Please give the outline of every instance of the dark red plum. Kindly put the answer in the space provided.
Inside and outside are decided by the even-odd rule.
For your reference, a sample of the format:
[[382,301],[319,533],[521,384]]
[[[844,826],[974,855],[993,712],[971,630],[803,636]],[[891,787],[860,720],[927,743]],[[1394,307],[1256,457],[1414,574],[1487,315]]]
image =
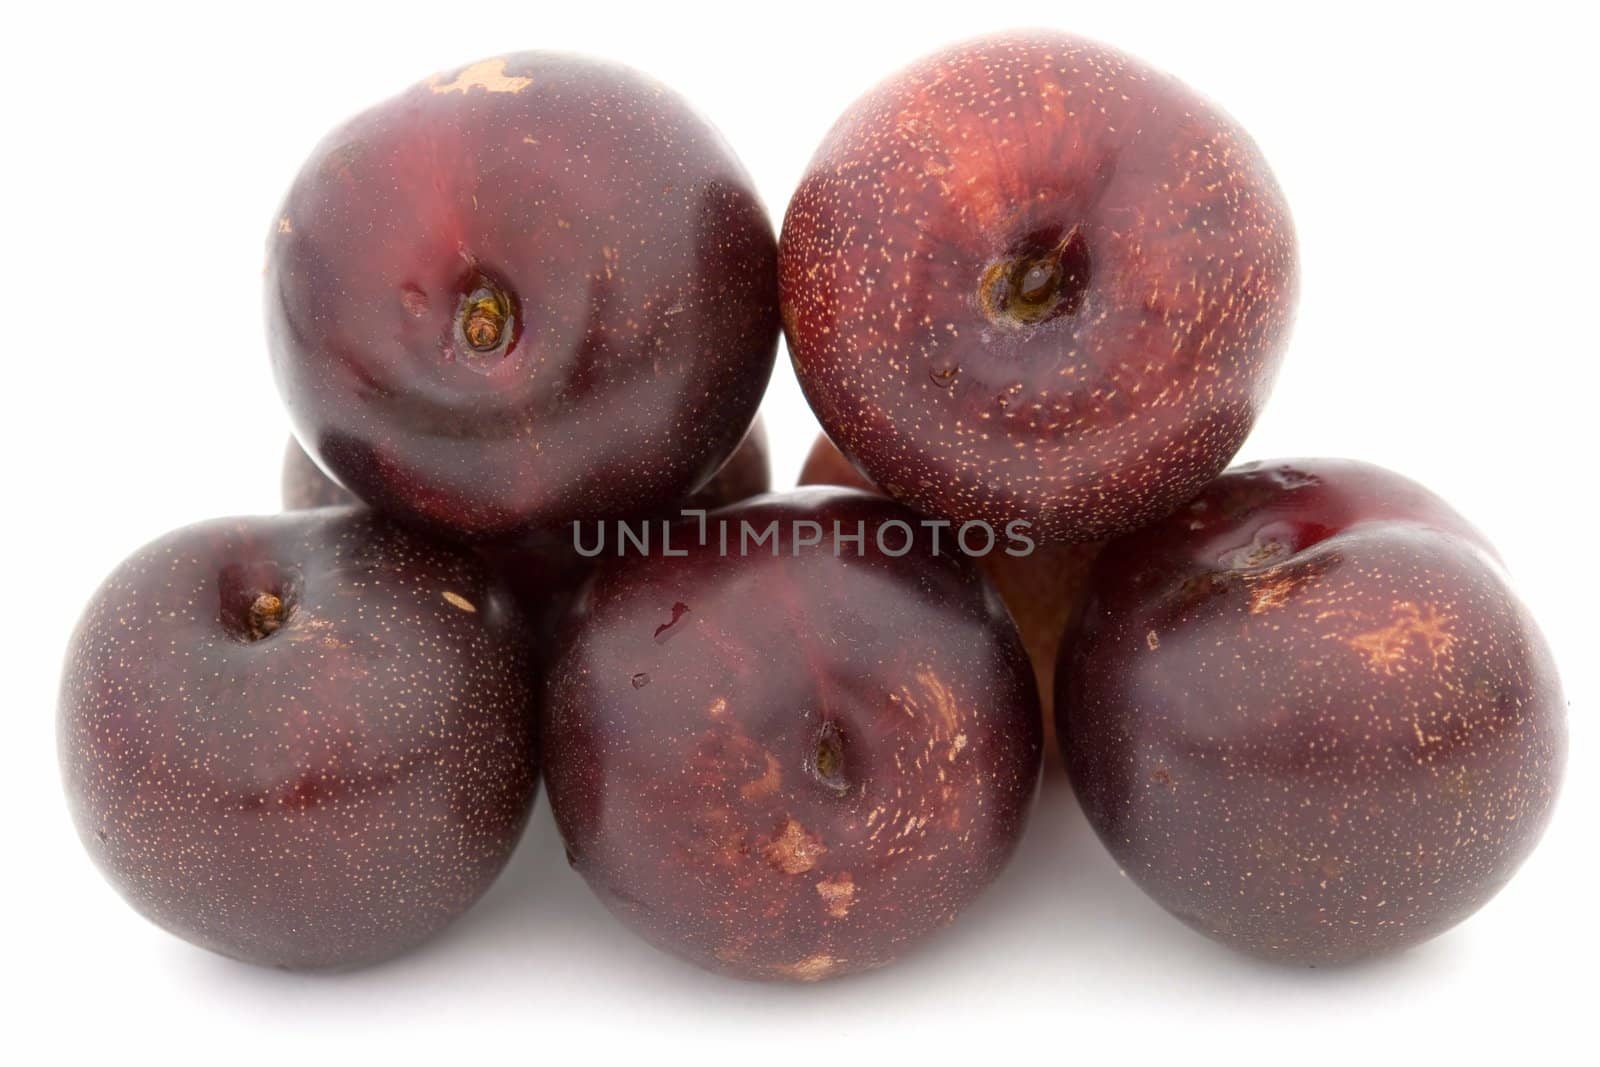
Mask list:
[[1350,460],[1295,460],[1243,466],[1216,479],[1186,507],[1160,523],[1108,544],[1091,569],[1087,601],[1061,655],[1056,716],[1068,770],[1089,820],[1128,876],[1182,921],[1221,942],[1273,960],[1307,964],[1346,962],[1422,942],[1470,916],[1508,881],[1538,841],[1551,812],[1566,756],[1565,704],[1549,649],[1483,537],[1435,495],[1394,473]]
[[299,438],[322,468],[374,508],[432,532],[467,538],[513,537],[575,520],[654,514],[675,505],[712,477],[744,437],[770,374],[778,335],[774,233],[748,176],[720,137],[667,88],[625,67],[566,55],[522,52],[435,77],[356,117],[326,137],[300,171],[272,228],[266,276],[266,314],[273,369]]
[[108,879],[147,918],[197,945],[249,962],[296,969],[344,968],[387,958],[428,938],[475,902],[502,868],[521,834],[536,792],[536,678],[514,609],[475,556],[406,534],[365,509],[337,508],[201,523],[157,539],[120,565],[94,595],[70,641],[60,696],[59,748],[67,796],[82,842]]
[[877,486],[929,515],[957,521],[1031,521],[1039,542],[1087,542],[1136,528],[1179,506],[1228,464],[1264,404],[1288,336],[1297,289],[1296,245],[1287,206],[1255,143],[1229,117],[1178,81],[1108,47],[1061,33],[1035,32],[981,38],[928,57],[872,89],[843,114],[816,153],[787,209],[780,245],[780,291],[785,332],[801,384],[825,431]]
[[[694,521],[675,527],[670,551],[605,559],[568,627],[546,691],[545,735],[550,799],[572,863],[614,913],[656,945],[720,973],[747,978],[815,980],[884,965],[954,918],[999,873],[1021,833],[1039,775],[1041,740],[1037,704],[1024,653],[1009,621],[970,560],[933,550],[915,514],[882,497],[831,489],[762,497],[712,515],[703,547]],[[764,532],[776,523],[775,539],[739,555],[744,529]],[[834,523],[847,534],[864,533],[863,555],[848,541],[834,555]],[[729,554],[719,551],[721,523],[729,530]]]

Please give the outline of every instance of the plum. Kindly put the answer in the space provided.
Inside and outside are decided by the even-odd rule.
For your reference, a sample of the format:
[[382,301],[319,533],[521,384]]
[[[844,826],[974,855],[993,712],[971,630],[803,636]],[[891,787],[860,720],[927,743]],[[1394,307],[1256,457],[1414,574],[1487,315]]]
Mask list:
[[419,539],[362,508],[327,508],[265,517],[215,520],[184,528],[150,543],[121,564],[97,590],[70,640],[60,694],[57,736],[66,793],[82,843],[112,884],[149,920],[198,945],[247,962],[297,969],[343,968],[379,961],[421,942],[473,904],[507,862],[528,817],[537,786],[537,678],[515,608],[475,555]]
[[1069,774],[1091,824],[1131,879],[1188,925],[1224,943],[1274,960],[1309,964],[1343,962],[1415,944],[1467,918],[1505,884],[1536,844],[1552,810],[1566,755],[1565,705],[1550,651],[1483,536],[1433,494],[1397,474],[1359,462],[1318,459],[1249,464],[1218,477],[1187,506],[1162,522],[1107,544],[1090,571],[1086,603],[1061,652],[1056,714]]
[[[816,980],[882,965],[953,919],[1003,867],[1022,830],[1039,778],[1041,739],[1038,705],[1016,632],[971,561],[947,551],[936,555],[915,514],[884,498],[836,488],[761,497],[711,515],[702,544],[697,521],[673,526],[671,544],[652,553],[605,558],[566,628],[547,686],[544,729],[550,802],[573,865],[612,911],[653,943],[714,971],[746,978]],[[749,531],[769,539],[748,548]]]
[[1287,340],[1297,293],[1296,244],[1287,206],[1257,146],[1230,118],[1181,83],[1113,49],[1071,35],[1038,31],[980,38],[930,56],[882,83],[849,107],[816,152],[787,209],[778,253],[783,323],[799,380],[826,433],[882,490],[930,515],[956,521],[1029,521],[1039,542],[1092,542],[1149,522],[1179,506],[1228,464],[1266,399]]
[[457,538],[510,538],[579,520],[655,513],[674,506],[710,478],[734,451],[756,412],[775,358],[778,329],[774,232],[749,178],[723,140],[672,91],[626,67],[569,55],[529,52],[489,59],[430,79],[354,118],[326,137],[303,166],[270,230],[265,309],[273,370],[299,439],[321,467],[369,504],[412,525]]

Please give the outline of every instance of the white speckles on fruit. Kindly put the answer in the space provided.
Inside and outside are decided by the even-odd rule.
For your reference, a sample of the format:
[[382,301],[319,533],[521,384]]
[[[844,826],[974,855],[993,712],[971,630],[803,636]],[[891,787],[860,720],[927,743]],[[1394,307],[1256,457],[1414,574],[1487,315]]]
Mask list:
[[926,58],[852,104],[825,139],[789,204],[779,245],[782,315],[797,373],[826,431],[885,491],[943,519],[1030,520],[1044,540],[1085,541],[1137,526],[1176,507],[1223,467],[1244,439],[1274,375],[1288,332],[1296,291],[1296,245],[1284,200],[1253,143],[1229,118],[1181,85],[1104,46],[1059,33],[1038,32],[982,38]]
[[[877,495],[813,489],[792,497],[762,496],[723,517],[758,528],[799,518],[865,532],[867,554],[835,556],[825,544],[795,553],[727,555],[688,538],[683,558],[631,555],[601,565],[547,680],[544,731],[551,807],[581,874],[613,911],[653,942],[712,969],[744,977],[810,980],[882,966],[940,927],[987,886],[1011,852],[1037,784],[1041,725],[1026,662],[1002,610],[969,563],[931,552],[926,531],[916,552],[894,559],[875,552],[874,528],[915,514]],[[661,633],[665,604],[693,603],[692,621]],[[652,684],[642,692],[627,685],[628,672],[648,671]]]
[[571,522],[672,510],[735,452],[770,377],[778,333],[774,234],[749,178],[716,131],[658,82],[618,65],[565,54],[526,52],[478,62],[375,105],[329,135],[300,171],[279,213],[294,220],[293,232],[272,234],[265,280],[269,347],[275,376],[299,435],[323,468],[368,504],[417,528],[503,543]]
[[[531,663],[521,640],[489,628],[489,613],[468,612],[457,605],[498,595],[474,556],[431,544],[389,526],[364,510],[331,508],[256,519],[218,520],[177,531],[135,553],[108,578],[88,605],[69,646],[58,713],[60,758],[70,805],[84,843],[112,883],[146,917],[201,946],[252,962],[295,968],[346,967],[381,959],[422,941],[471,904],[486,889],[520,836],[535,788]],[[251,632],[230,632],[217,616],[229,597],[248,598]],[[255,590],[265,577],[290,595]]]
[[1064,643],[1061,672],[1063,752],[1088,819],[1129,876],[1183,921],[1226,943],[1278,960],[1309,963],[1349,960],[1418,943],[1465,918],[1500,888],[1532,848],[1553,805],[1565,751],[1564,701],[1545,644],[1479,535],[1437,498],[1395,474],[1359,463],[1309,460],[1275,470],[1252,464],[1216,479],[1185,511],[1106,545],[1092,573],[1091,605]]

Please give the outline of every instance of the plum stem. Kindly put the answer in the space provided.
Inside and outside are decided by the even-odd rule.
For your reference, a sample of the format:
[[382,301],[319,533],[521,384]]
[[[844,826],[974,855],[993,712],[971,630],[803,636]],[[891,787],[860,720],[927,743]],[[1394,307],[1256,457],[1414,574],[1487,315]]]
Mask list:
[[459,321],[462,337],[475,352],[490,352],[500,347],[505,338],[510,311],[509,299],[493,285],[483,284],[468,295],[461,310]]
[[249,611],[249,627],[252,638],[258,640],[269,636],[280,628],[284,619],[284,604],[280,597],[271,593],[263,593],[254,598]]
[[1042,253],[1025,251],[993,262],[985,270],[979,282],[978,302],[988,318],[997,324],[1009,326],[1031,325],[1077,311],[1085,297],[1089,282],[1089,257],[1087,243],[1080,230],[1074,227]]
[[837,743],[830,744],[826,737],[818,746],[816,757],[816,764],[818,772],[825,778],[833,778],[837,776],[841,768],[842,756],[838,749]]
[[829,721],[824,723],[817,740],[813,761],[813,772],[818,781],[833,791],[842,793],[848,789],[848,781],[844,778],[845,766],[844,739],[837,725]]

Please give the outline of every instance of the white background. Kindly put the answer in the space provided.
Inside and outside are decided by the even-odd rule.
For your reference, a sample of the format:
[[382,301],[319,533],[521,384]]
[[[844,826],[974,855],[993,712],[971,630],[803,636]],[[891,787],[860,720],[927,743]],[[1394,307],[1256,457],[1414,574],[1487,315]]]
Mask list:
[[[479,1055],[558,1063],[641,1042],[657,1057],[737,1044],[752,1061],[895,1062],[918,1047],[1087,1062],[1268,1056],[1277,1061],[1399,1055],[1436,1062],[1522,1051],[1587,1030],[1595,988],[1595,488],[1597,263],[1594,26],[1582,8],[1322,4],[934,3],[549,4],[436,1],[425,5],[209,5],[186,13],[9,4],[0,27],[0,241],[6,496],[0,636],[6,686],[3,978],[7,1022],[0,1039],[225,1062],[319,1056],[341,1048],[470,1064]],[[725,133],[755,177],[776,223],[814,145],[849,100],[917,54],[974,33],[1046,21],[1118,44],[1181,76],[1239,117],[1270,158],[1297,217],[1304,274],[1298,328],[1273,402],[1240,458],[1338,454],[1380,462],[1431,485],[1493,538],[1555,647],[1573,710],[1567,787],[1545,842],[1507,891],[1459,929],[1405,956],[1329,972],[1251,963],[1188,932],[1127,884],[1091,835],[1054,767],[1015,865],[956,926],[911,958],[870,976],[804,988],[746,985],[710,976],[656,953],[613,922],[564,863],[543,798],[514,864],[479,907],[432,944],[387,966],[330,979],[260,971],[197,951],[141,921],[98,876],[75,840],[58,787],[52,718],[61,652],[80,606],[120,557],[167,529],[214,515],[274,510],[285,425],[268,372],[258,310],[264,239],[279,198],[311,145],[334,123],[437,69],[523,47],[603,53],[647,70],[682,91]],[[767,404],[779,486],[791,482],[814,426],[782,359]]]

